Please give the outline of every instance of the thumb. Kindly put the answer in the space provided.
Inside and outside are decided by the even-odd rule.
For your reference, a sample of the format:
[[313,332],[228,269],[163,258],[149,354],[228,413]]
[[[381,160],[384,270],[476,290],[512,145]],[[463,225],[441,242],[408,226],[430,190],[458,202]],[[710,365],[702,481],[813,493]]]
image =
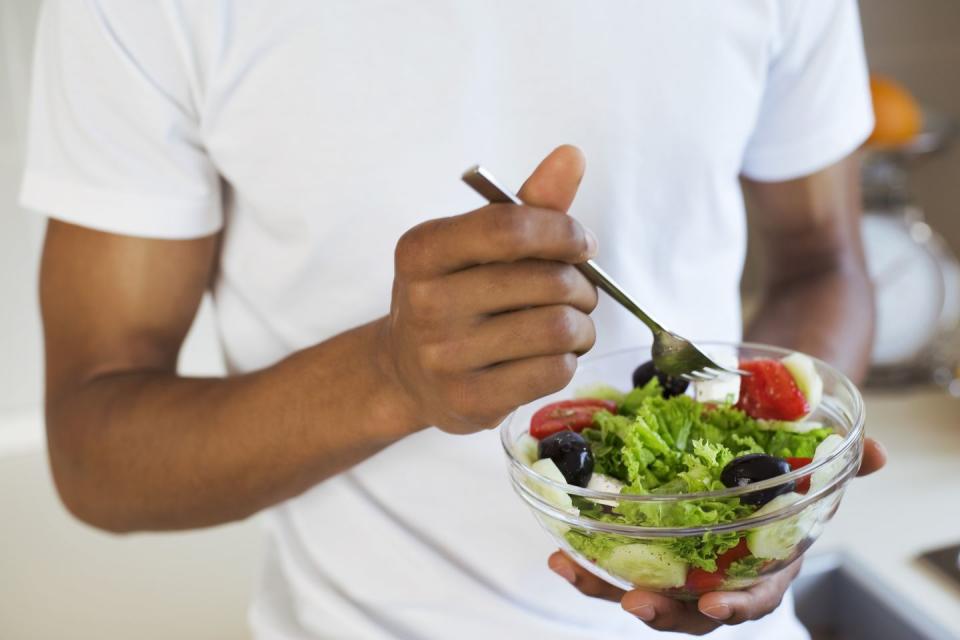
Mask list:
[[520,189],[518,196],[524,203],[534,206],[566,212],[572,204],[585,170],[585,160],[583,154],[577,147],[570,145],[562,145],[554,150],[540,163]]

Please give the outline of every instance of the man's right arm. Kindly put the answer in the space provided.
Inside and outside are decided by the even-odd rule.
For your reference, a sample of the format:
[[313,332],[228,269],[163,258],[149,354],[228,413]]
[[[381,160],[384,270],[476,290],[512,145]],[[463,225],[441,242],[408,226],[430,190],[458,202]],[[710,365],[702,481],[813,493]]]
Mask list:
[[565,215],[583,170],[580,153],[563,147],[543,161],[520,195],[543,209],[499,205],[419,225],[398,243],[391,314],[294,354],[267,369],[221,380],[177,377],[177,354],[215,268],[217,236],[188,240],[155,240],[116,235],[52,221],[48,228],[41,270],[41,297],[46,348],[48,445],[54,477],[63,501],[76,516],[96,526],[115,531],[191,528],[236,520],[295,495],[366,458],[399,439],[431,424],[458,434],[491,427],[515,407],[563,387],[575,370],[575,356],[591,347],[595,336],[588,315],[596,303],[596,292],[571,265],[588,258],[596,248],[582,228]]

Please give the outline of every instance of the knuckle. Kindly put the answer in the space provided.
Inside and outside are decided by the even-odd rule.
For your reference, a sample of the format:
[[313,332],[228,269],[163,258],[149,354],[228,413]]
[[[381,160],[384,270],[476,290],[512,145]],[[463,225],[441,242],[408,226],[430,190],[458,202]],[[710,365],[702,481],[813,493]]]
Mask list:
[[586,334],[580,345],[578,345],[579,349],[584,352],[589,351],[595,345],[597,337],[595,324],[591,318],[587,317],[586,320]]
[[597,289],[592,285],[588,285],[588,291],[586,304],[585,311],[589,313],[593,312],[597,307],[599,302],[599,298]]
[[559,391],[566,387],[572,379],[577,367],[577,361],[576,356],[572,353],[565,353],[559,355],[548,357],[544,363],[544,370],[540,378],[544,386],[547,393]]
[[563,215],[562,218],[558,215],[558,222],[564,226],[562,230],[563,236],[568,242],[573,253],[580,255],[587,253],[589,248],[585,231],[581,224],[569,215]]
[[574,347],[579,334],[580,324],[579,312],[569,306],[563,305],[549,311],[545,323],[545,334],[550,343],[565,349]]
[[552,270],[548,277],[548,286],[555,294],[557,298],[566,302],[571,301],[576,297],[582,283],[581,277],[574,267],[567,265],[558,265],[551,269]]
[[422,255],[425,244],[424,236],[428,233],[429,223],[422,223],[405,232],[397,242],[395,250],[395,263],[397,270],[402,272],[408,270],[414,265],[417,258]]
[[565,387],[571,381],[577,369],[577,357],[572,353],[566,353],[561,355],[557,364],[556,369],[558,378],[557,383]]
[[409,306],[413,313],[415,318],[422,320],[427,320],[432,319],[440,315],[443,307],[437,287],[430,281],[418,280],[420,281],[409,282],[406,287],[406,295]]

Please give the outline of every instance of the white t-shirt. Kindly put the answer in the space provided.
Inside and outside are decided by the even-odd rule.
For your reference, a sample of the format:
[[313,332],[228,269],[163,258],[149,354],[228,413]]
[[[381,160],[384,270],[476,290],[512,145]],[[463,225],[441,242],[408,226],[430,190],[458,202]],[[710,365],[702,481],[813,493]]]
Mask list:
[[[515,188],[549,149],[565,141],[582,147],[589,169],[572,212],[599,235],[599,262],[670,326],[689,337],[736,340],[740,335],[738,286],[745,249],[745,222],[738,175],[778,181],[811,173],[845,156],[862,142],[873,125],[855,0],[640,0],[598,3],[569,0],[298,0],[190,2],[183,0],[65,0],[48,2],[41,16],[23,203],[57,218],[119,234],[181,239],[224,231],[220,267],[213,290],[221,340],[231,371],[251,371],[388,311],[394,243],[406,229],[426,219],[467,211],[483,203],[458,180],[464,168],[481,161]],[[583,597],[545,567],[554,546],[510,489],[496,432],[459,437],[427,429],[267,513],[270,546],[250,619],[257,638],[663,638],[609,603]],[[595,313],[599,335],[596,353],[646,341],[646,329],[605,298]],[[801,638],[806,636],[786,605],[760,622],[717,631],[717,638]]]

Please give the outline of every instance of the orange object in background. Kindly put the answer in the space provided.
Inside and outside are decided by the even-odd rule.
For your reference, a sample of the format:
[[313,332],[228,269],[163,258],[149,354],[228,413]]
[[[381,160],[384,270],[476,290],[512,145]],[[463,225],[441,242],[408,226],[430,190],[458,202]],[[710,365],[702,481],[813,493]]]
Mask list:
[[880,147],[900,145],[910,141],[920,132],[922,124],[922,116],[920,108],[913,96],[900,84],[889,78],[871,74],[870,85],[875,117],[875,128],[867,142],[869,146]]

